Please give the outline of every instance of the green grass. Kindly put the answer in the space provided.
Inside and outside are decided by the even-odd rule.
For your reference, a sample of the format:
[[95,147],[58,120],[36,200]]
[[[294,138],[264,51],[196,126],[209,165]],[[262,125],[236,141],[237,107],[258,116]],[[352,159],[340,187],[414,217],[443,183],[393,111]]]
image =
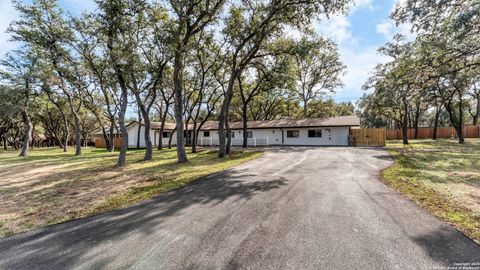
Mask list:
[[399,141],[388,141],[386,149],[392,154],[396,161],[394,165],[383,172],[383,178],[384,182],[403,193],[408,197],[438,217],[453,225],[480,244],[480,139],[468,139],[465,145],[460,145],[453,139],[443,140],[412,140],[409,145],[405,146]]
[[118,152],[109,153],[102,149],[84,148],[80,157],[74,157],[72,148],[67,154],[56,148],[47,148],[30,151],[28,157],[20,158],[17,151],[0,151],[0,202],[0,238],[44,226],[104,212],[115,208],[127,206],[139,201],[145,200],[159,194],[182,186],[194,180],[213,173],[219,172],[257,157],[262,153],[250,151],[238,151],[223,159],[217,159],[217,150],[203,149],[194,154],[188,154],[189,162],[185,164],[176,163],[176,149],[155,150],[153,160],[147,162],[143,161],[144,150],[129,150],[127,157],[127,166],[122,169],[115,168]]

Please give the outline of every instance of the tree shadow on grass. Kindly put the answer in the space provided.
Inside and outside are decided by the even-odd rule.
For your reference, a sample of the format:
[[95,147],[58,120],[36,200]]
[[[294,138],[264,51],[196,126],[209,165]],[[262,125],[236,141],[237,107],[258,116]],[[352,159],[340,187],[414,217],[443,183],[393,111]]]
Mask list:
[[89,252],[107,241],[112,241],[126,238],[133,233],[137,234],[150,235],[171,217],[182,217],[184,210],[190,207],[201,205],[207,208],[231,198],[237,200],[248,200],[260,193],[278,189],[286,185],[286,179],[280,178],[274,180],[262,179],[255,181],[247,180],[255,175],[248,174],[228,171],[215,176],[196,181],[181,188],[161,195],[149,201],[126,208],[112,211],[108,213],[48,227],[32,232],[0,240],[0,268],[13,269],[18,269],[31,267],[39,269],[65,269],[72,268],[76,263],[88,260],[98,266],[106,267],[114,258],[105,258],[98,250],[93,257],[87,258]]

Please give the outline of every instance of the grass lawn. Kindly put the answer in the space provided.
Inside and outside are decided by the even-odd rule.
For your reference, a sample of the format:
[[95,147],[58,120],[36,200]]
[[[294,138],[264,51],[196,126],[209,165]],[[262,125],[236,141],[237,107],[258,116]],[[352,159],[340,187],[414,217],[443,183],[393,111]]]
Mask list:
[[464,145],[459,145],[455,139],[444,139],[440,140],[411,140],[409,145],[404,147],[401,141],[387,141],[387,149],[394,157],[396,161],[394,165],[383,172],[383,180],[389,185],[403,193],[408,197],[438,217],[453,225],[478,243],[480,243],[480,139],[468,139]]
[[184,164],[176,163],[176,149],[154,151],[153,161],[143,162],[144,150],[129,150],[127,157],[127,165],[123,170],[115,168],[118,152],[109,153],[102,149],[84,148],[80,157],[75,157],[73,149],[66,153],[56,148],[30,150],[28,158],[20,158],[17,151],[0,151],[0,237],[4,237],[43,226],[103,212],[119,207],[123,207],[184,185],[193,180],[228,168],[259,156],[262,153],[249,151],[237,151],[225,159],[219,160],[214,149],[204,149],[195,154],[188,154],[190,163]]

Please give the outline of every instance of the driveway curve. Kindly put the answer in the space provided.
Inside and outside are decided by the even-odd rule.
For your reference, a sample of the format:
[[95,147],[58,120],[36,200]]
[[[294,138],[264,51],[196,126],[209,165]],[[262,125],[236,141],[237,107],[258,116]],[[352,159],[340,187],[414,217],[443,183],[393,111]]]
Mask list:
[[262,157],[219,174],[208,177],[171,192],[166,193],[146,202],[100,215],[61,224],[0,240],[0,269],[237,269],[429,269],[451,267],[457,263],[480,262],[480,247],[455,229],[434,217],[379,181],[379,172],[393,163],[389,155],[381,149],[336,147],[314,148],[287,147],[268,149]]

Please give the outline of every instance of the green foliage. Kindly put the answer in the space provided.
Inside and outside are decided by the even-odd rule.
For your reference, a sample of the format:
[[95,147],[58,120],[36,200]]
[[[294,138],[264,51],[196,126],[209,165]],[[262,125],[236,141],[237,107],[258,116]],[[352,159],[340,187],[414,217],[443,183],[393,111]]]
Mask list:
[[296,45],[293,54],[294,71],[296,82],[295,92],[299,99],[303,102],[304,112],[304,117],[310,117],[309,108],[309,102],[326,94],[333,93],[335,89],[342,86],[341,77],[345,74],[346,66],[340,61],[340,57],[337,46],[331,40],[315,37],[308,38],[304,36],[300,40]]
[[438,217],[453,225],[476,241],[480,242],[480,203],[474,199],[479,190],[480,171],[478,165],[480,158],[479,153],[480,145],[477,139],[468,141],[465,145],[458,145],[452,140],[425,140],[411,141],[409,146],[405,148],[400,142],[390,141],[386,146],[395,159],[395,165],[383,171],[383,178],[384,182],[403,193],[408,197]]
[[341,116],[354,115],[354,105],[350,102],[343,102],[337,103],[332,99],[328,99],[326,100],[312,100],[308,107],[308,116],[314,118]]

